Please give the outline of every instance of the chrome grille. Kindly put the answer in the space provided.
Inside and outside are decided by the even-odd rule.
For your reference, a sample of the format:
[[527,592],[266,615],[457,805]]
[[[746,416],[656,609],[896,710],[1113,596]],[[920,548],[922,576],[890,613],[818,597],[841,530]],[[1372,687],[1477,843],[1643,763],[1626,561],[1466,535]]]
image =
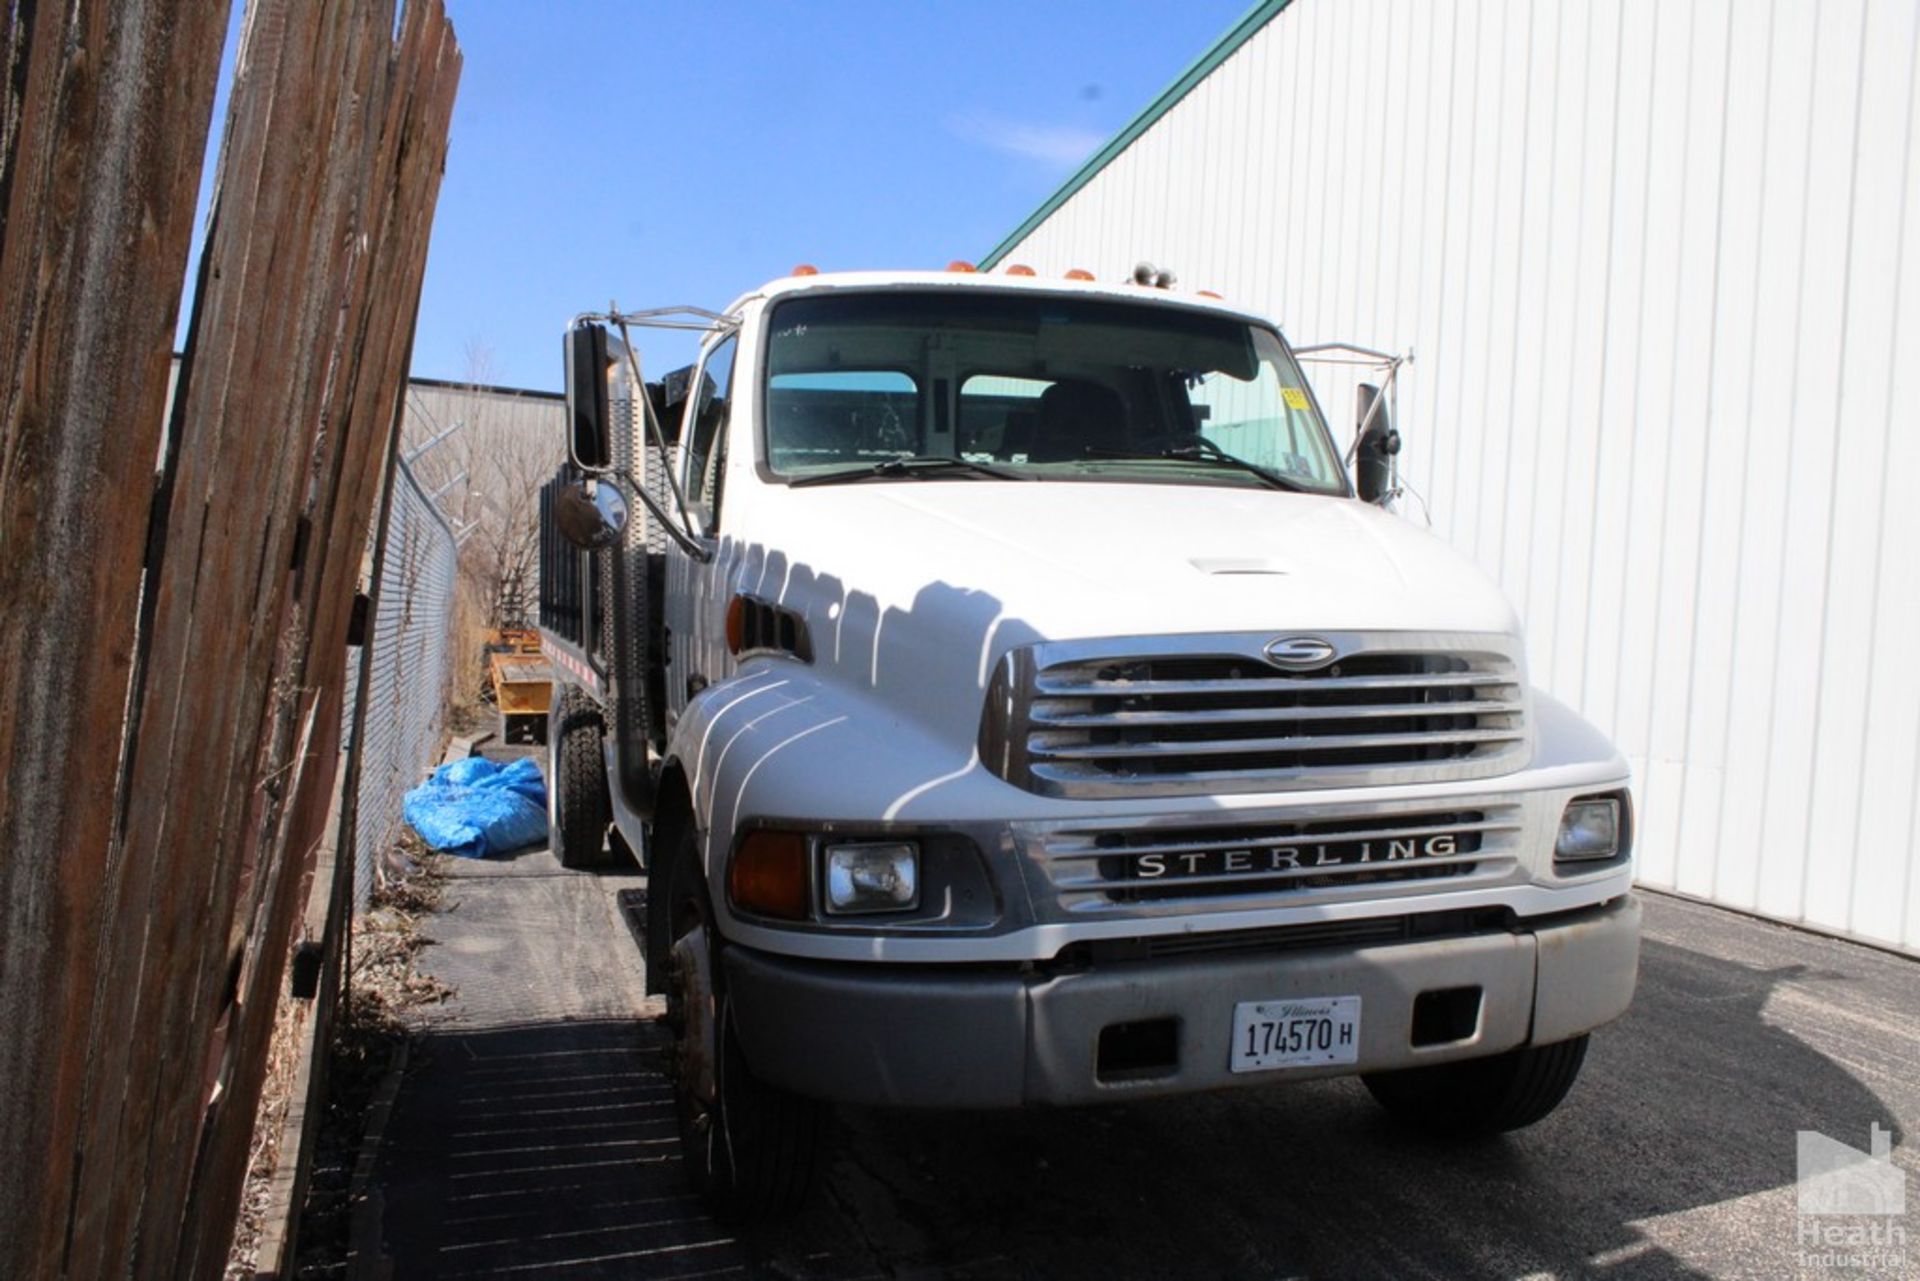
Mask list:
[[1335,656],[1311,671],[1288,670],[1267,659],[1260,648],[1275,638],[1263,635],[1159,639],[1137,642],[1155,653],[1089,643],[1037,646],[1011,655],[996,676],[982,733],[982,758],[1004,778],[1036,792],[1068,796],[1141,796],[1283,789],[1486,777],[1519,767],[1526,749],[1525,698],[1521,664],[1504,636],[1330,635]]
[[1379,813],[1345,807],[1199,823],[1130,823],[1113,819],[1096,824],[1039,825],[1027,831],[1028,846],[1069,911],[1176,904],[1185,911],[1248,906],[1252,899],[1280,906],[1307,898],[1319,899],[1362,887],[1370,894],[1385,885],[1413,882],[1503,880],[1515,872],[1522,824],[1518,805],[1488,801]]

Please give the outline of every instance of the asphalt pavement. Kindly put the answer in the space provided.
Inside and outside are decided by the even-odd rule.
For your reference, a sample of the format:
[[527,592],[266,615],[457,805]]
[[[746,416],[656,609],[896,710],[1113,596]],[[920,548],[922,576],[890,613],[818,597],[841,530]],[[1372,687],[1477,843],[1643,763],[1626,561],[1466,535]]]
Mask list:
[[[622,912],[645,883],[637,873],[569,873],[535,850],[509,859],[455,865],[422,965],[458,991],[421,1030],[375,1165],[374,1254],[357,1260],[361,1275],[865,1278],[1695,1277],[1920,1276],[1920,1092],[1920,962],[1677,899],[1648,894],[1640,988],[1629,1016],[1596,1035],[1582,1077],[1562,1109],[1527,1132],[1461,1147],[1397,1131],[1356,1081],[1329,1081],[1098,1108],[978,1114],[839,1109],[837,1145],[814,1203],[795,1223],[739,1237],[709,1220],[685,1187],[639,953]],[[1863,1150],[1873,1123],[1893,1132],[1893,1161],[1909,1181],[1903,1266],[1862,1268],[1804,1252],[1795,1196],[1796,1130],[1817,1130]]]

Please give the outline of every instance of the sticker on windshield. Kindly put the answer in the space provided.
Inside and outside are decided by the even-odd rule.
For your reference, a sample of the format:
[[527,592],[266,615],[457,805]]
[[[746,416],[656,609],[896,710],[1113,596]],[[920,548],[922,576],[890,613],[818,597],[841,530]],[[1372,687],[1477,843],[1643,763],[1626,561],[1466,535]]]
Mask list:
[[1308,398],[1304,390],[1294,387],[1282,387],[1282,396],[1287,406],[1295,410],[1304,411],[1308,410],[1309,404]]

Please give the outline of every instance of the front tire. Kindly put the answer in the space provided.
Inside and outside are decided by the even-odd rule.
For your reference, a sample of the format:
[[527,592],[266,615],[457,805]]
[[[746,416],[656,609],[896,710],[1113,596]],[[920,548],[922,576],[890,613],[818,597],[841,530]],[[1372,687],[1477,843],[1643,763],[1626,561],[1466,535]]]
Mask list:
[[754,1074],[742,1052],[725,990],[720,941],[713,929],[704,883],[689,835],[677,857],[663,864],[671,869],[669,921],[672,935],[665,1021],[673,1039],[668,1056],[683,1156],[695,1187],[723,1220],[744,1225],[782,1218],[799,1210],[806,1200],[824,1145],[826,1110],[822,1104],[775,1087]]
[[1546,1117],[1564,1100],[1578,1076],[1589,1043],[1587,1034],[1548,1045],[1524,1046],[1493,1056],[1363,1076],[1363,1082],[1376,1099],[1397,1122],[1427,1133],[1453,1137],[1486,1136],[1524,1128]]
[[549,804],[549,838],[552,849],[562,866],[571,869],[595,868],[608,862],[606,833],[611,823],[611,806],[601,741],[604,731],[603,713],[584,691],[569,685],[561,694],[552,711],[548,734],[550,771]]

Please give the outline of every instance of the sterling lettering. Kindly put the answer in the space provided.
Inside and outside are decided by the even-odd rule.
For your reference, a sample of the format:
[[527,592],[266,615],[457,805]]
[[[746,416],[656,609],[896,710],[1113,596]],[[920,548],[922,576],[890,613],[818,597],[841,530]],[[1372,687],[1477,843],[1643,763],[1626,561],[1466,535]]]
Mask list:
[[1139,879],[1181,878],[1220,874],[1246,876],[1270,872],[1307,871],[1315,868],[1452,857],[1460,852],[1456,834],[1442,833],[1427,836],[1390,839],[1383,844],[1374,841],[1317,843],[1309,845],[1234,848],[1211,852],[1141,854],[1133,863],[1132,875]]

